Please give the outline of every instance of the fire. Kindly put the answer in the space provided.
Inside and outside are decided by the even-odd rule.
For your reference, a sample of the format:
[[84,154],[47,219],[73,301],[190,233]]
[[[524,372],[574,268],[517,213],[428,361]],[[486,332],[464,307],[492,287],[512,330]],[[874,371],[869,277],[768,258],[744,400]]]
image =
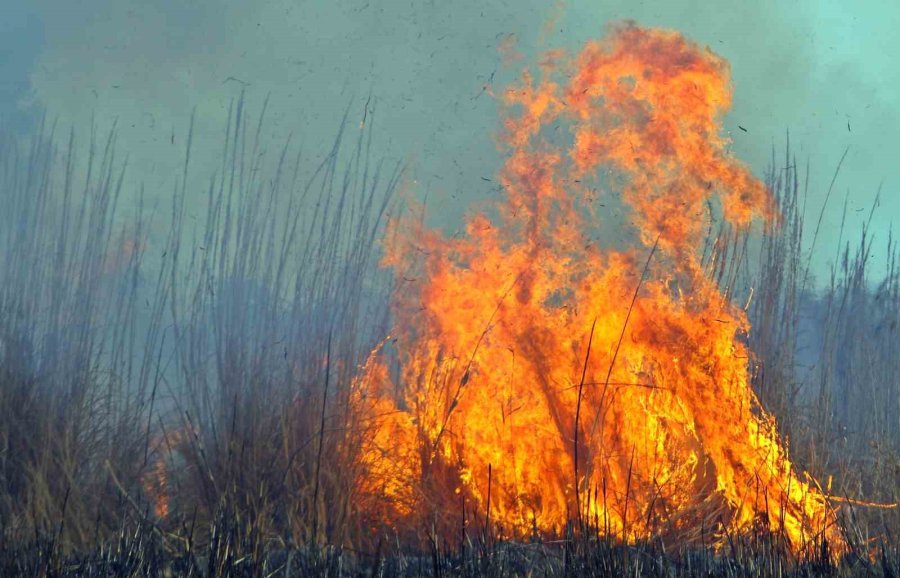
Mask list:
[[169,516],[170,510],[171,491],[169,475],[172,464],[172,458],[187,441],[185,429],[175,429],[166,431],[157,437],[153,444],[154,449],[148,462],[148,469],[142,476],[142,488],[145,496],[152,505],[155,518],[161,521]]
[[503,125],[508,158],[499,174],[506,197],[491,210],[470,216],[463,234],[447,237],[412,220],[396,223],[384,263],[396,272],[394,364],[383,351],[374,352],[359,378],[375,424],[366,456],[365,492],[383,498],[385,518],[397,527],[418,522],[458,533],[460,516],[486,520],[510,536],[561,532],[566,524],[580,519],[624,540],[660,538],[686,543],[764,528],[783,533],[794,550],[824,536],[835,546],[842,544],[830,505],[815,481],[792,466],[772,418],[761,408],[748,380],[747,316],[705,275],[698,252],[714,206],[729,223],[742,227],[774,211],[768,191],[746,166],[729,155],[719,120],[732,102],[728,62],[673,32],[621,24],[570,60],[557,53],[543,62],[539,79],[528,73],[503,96],[510,112]]
[[143,476],[143,489],[145,494],[149,499],[153,507],[153,513],[157,519],[164,519],[169,515],[168,474],[168,469],[163,459],[159,459],[152,463],[150,471]]

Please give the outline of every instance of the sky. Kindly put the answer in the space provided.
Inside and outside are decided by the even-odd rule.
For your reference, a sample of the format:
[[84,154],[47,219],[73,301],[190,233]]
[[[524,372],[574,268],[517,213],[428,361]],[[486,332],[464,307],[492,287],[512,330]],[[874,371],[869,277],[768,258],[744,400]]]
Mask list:
[[[871,226],[877,238],[886,240],[892,224],[900,225],[900,165],[896,137],[900,132],[900,69],[894,59],[900,52],[900,4],[896,0],[620,1],[452,0],[80,0],[0,0],[0,117],[4,126],[23,134],[32,131],[40,112],[85,136],[92,125],[101,132],[117,122],[119,150],[129,156],[129,192],[142,182],[151,198],[170,194],[184,151],[184,138],[192,111],[196,110],[195,173],[207,178],[220,154],[228,106],[243,88],[252,109],[258,110],[269,95],[267,134],[274,146],[290,135],[313,155],[323,153],[345,110],[358,119],[369,102],[377,154],[406,162],[412,193],[427,198],[432,222],[452,230],[460,224],[467,206],[496,194],[493,178],[502,161],[497,148],[498,110],[489,88],[498,93],[544,50],[560,47],[574,53],[585,41],[602,36],[608,23],[630,18],[642,25],[676,29],[730,61],[734,88],[734,107],[723,122],[736,154],[762,176],[775,146],[782,148],[787,130],[799,161],[811,163],[807,217],[814,222],[823,206],[831,177],[845,149],[850,149],[824,214],[820,243],[834,242],[847,194],[849,231],[859,231],[880,185],[884,186]],[[525,58],[509,65],[497,48],[512,43]],[[814,260],[822,278],[835,247],[825,247]],[[883,244],[875,244],[873,261],[884,257]]]

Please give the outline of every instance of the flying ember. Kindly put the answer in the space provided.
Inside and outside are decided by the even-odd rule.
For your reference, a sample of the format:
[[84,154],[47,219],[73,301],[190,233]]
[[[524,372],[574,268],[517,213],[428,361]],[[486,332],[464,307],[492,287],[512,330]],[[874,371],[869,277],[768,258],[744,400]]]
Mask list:
[[372,515],[396,528],[432,527],[455,533],[468,520],[491,525],[509,536],[558,535],[568,523],[583,522],[624,540],[661,539],[681,544],[764,528],[783,533],[794,550],[819,537],[841,545],[831,506],[814,480],[791,464],[775,425],[751,389],[746,334],[751,330],[743,309],[729,300],[703,268],[700,249],[711,219],[719,218],[738,228],[774,214],[773,202],[765,186],[728,152],[720,121],[732,102],[728,62],[673,32],[620,24],[572,58],[554,52],[543,61],[537,76],[528,72],[501,96],[506,112],[502,139],[508,155],[499,175],[504,197],[499,203],[470,217],[463,233],[449,237],[411,217],[393,222],[384,264],[396,273],[393,334],[387,345],[375,351],[363,369],[359,388],[373,423],[362,476],[364,502]]

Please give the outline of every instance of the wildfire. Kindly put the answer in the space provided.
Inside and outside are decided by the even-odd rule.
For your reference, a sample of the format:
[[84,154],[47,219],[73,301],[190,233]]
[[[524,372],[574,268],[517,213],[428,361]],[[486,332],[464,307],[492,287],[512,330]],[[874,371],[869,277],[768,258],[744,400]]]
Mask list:
[[396,526],[415,521],[458,530],[460,515],[488,519],[508,535],[560,532],[567,523],[583,519],[624,540],[662,538],[686,542],[763,528],[783,532],[795,550],[824,535],[835,546],[842,544],[827,500],[813,480],[791,466],[773,420],[759,405],[748,379],[749,352],[742,338],[750,329],[745,313],[724,297],[702,268],[699,251],[712,206],[733,226],[749,226],[754,218],[772,215],[770,193],[745,165],[729,155],[719,120],[732,102],[728,62],[673,32],[622,24],[601,41],[588,43],[574,59],[555,54],[543,63],[539,80],[525,71],[520,84],[507,90],[503,100],[512,111],[503,124],[508,158],[499,174],[506,198],[490,211],[471,216],[462,235],[448,237],[410,221],[396,222],[384,263],[396,272],[394,365],[385,351],[374,352],[359,378],[376,424],[366,453],[365,492],[383,497],[384,516]]

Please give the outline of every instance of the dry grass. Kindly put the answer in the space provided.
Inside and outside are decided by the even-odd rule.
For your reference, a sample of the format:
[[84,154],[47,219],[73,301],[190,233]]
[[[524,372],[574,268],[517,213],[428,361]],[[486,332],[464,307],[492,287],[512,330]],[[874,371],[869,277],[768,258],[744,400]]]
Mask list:
[[[852,553],[836,568],[820,548],[797,559],[773,535],[734,536],[725,550],[665,551],[661,544],[619,545],[587,523],[552,542],[506,542],[486,520],[477,520],[451,545],[422,528],[420,544],[401,543],[388,529],[374,531],[360,513],[356,492],[366,428],[352,403],[355,369],[387,331],[389,284],[378,269],[378,242],[403,170],[374,160],[369,132],[350,130],[345,118],[323,160],[311,164],[289,144],[273,155],[263,141],[264,114],[250,123],[242,99],[234,104],[223,142],[221,169],[200,185],[192,172],[189,147],[166,215],[121,214],[123,164],[115,158],[115,135],[84,147],[45,128],[28,144],[0,135],[0,268],[5,282],[0,287],[0,574],[110,576],[509,575],[657,576],[898,575],[898,510],[844,506]],[[753,384],[788,438],[793,458],[829,484],[836,498],[897,502],[900,471],[900,359],[900,274],[893,263],[875,280],[865,266],[873,243],[868,230],[853,244],[839,240],[839,261],[825,287],[813,284],[804,247],[803,181],[792,158],[774,159],[768,181],[781,207],[782,219],[761,236],[723,229],[710,234],[706,263],[722,287],[738,302],[748,303],[753,330],[747,338],[757,357]]]

